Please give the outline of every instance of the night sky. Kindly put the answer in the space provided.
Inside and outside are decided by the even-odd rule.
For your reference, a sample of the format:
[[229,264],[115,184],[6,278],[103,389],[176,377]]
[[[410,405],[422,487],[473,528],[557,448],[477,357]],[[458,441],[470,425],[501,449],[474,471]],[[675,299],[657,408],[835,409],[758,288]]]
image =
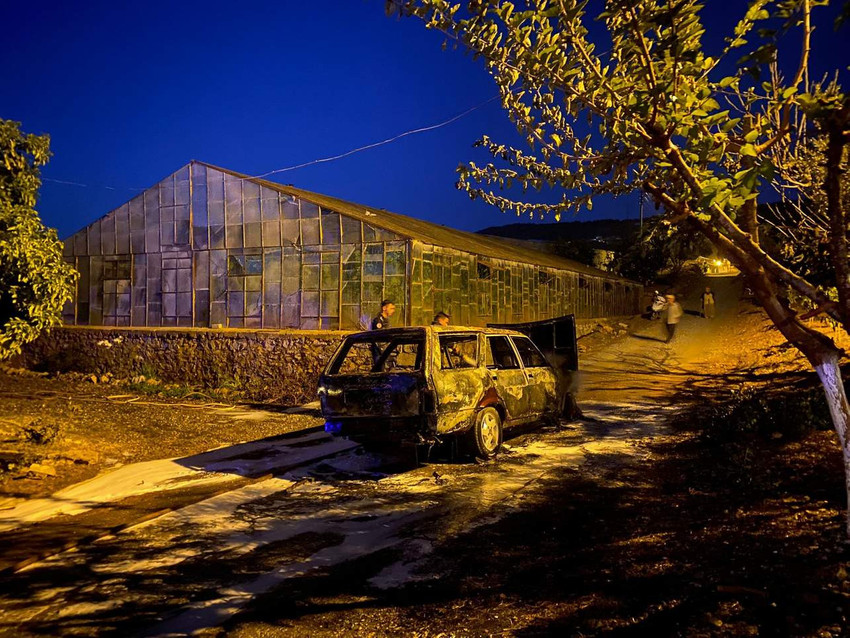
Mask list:
[[[232,2],[33,2],[7,2],[0,48],[0,117],[21,121],[25,132],[51,134],[53,156],[42,177],[81,185],[44,181],[38,208],[44,221],[65,236],[90,223],[194,158],[253,175],[341,153],[414,129],[442,122],[495,96],[497,90],[482,66],[460,50],[442,49],[443,36],[426,30],[419,20],[387,18],[383,0]],[[487,161],[487,155],[470,146],[482,133],[509,144],[519,139],[495,100],[449,125],[331,162],[282,173],[269,179],[467,230],[523,220],[472,201],[454,187],[456,166],[464,160]],[[846,62],[845,31],[835,35],[829,22],[836,9],[830,8],[814,41],[814,68],[819,72]],[[718,47],[739,15],[729,8],[746,3],[708,0],[707,21],[716,35],[706,41]],[[637,197],[601,201],[578,220],[637,217]]]

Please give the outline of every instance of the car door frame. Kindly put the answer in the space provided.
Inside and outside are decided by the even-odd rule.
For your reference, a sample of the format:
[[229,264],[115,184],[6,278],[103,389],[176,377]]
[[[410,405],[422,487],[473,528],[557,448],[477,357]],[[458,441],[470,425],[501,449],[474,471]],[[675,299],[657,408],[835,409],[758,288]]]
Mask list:
[[[537,416],[529,412],[528,377],[523,362],[509,334],[486,334],[487,343],[485,347],[490,348],[489,339],[496,338],[502,338],[506,340],[517,363],[517,368],[492,368],[486,365],[486,350],[484,354],[484,363],[490,380],[506,412],[505,426],[516,425],[536,420]],[[512,375],[518,383],[506,383]]]

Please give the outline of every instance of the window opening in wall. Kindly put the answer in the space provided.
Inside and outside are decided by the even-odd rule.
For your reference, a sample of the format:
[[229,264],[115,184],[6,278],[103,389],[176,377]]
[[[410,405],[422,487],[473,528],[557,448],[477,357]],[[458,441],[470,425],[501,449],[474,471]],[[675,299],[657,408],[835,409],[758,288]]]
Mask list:
[[539,281],[540,285],[548,285],[552,279],[552,275],[549,273],[541,270],[539,273]]
[[608,281],[604,282],[604,291],[607,292],[612,292],[614,287],[612,283]]
[[580,277],[578,281],[578,287],[582,289],[590,287],[588,282],[584,277]]
[[489,280],[491,277],[491,271],[490,266],[479,261],[477,264],[477,272],[479,280]]

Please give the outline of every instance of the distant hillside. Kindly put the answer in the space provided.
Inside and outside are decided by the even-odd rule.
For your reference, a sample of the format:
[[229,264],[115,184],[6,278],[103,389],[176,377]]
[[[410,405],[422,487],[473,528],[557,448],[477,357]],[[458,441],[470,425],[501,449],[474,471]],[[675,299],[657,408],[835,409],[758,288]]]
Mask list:
[[553,223],[514,223],[501,226],[492,226],[476,232],[480,234],[506,238],[536,241],[556,242],[561,240],[572,241],[591,241],[598,238],[604,243],[625,239],[637,231],[639,224],[639,220],[626,220],[608,219],[606,220],[561,222]]

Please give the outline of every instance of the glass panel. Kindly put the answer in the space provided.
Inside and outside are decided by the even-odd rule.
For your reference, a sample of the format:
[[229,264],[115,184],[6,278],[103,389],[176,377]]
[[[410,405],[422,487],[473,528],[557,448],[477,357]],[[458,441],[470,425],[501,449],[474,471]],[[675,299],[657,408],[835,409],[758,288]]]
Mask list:
[[265,304],[280,305],[281,301],[281,294],[280,285],[276,283],[271,285],[267,282],[266,282],[263,294]]
[[280,216],[280,204],[276,193],[267,189],[263,189],[262,192],[261,208],[262,212],[262,219],[267,221],[278,220]]
[[195,326],[202,327],[208,326],[210,322],[210,314],[209,291],[205,290],[195,292]]
[[268,328],[278,328],[281,324],[281,310],[280,305],[264,305],[263,310],[263,327]]
[[259,222],[253,222],[251,223],[246,223],[244,227],[244,247],[258,247],[262,246],[262,224]]
[[363,223],[362,229],[363,233],[363,241],[366,242],[375,241],[377,237],[376,229],[368,224]]
[[264,255],[264,265],[263,265],[265,280],[267,283],[272,281],[279,282],[281,278],[281,250],[274,250],[272,251],[266,251]]
[[250,291],[245,293],[246,311],[246,316],[255,316],[259,317],[261,315],[262,305],[262,294],[258,291]]
[[318,218],[319,214],[319,208],[317,204],[305,200],[301,200],[301,219]]
[[162,291],[170,293],[177,292],[177,270],[172,270],[163,270],[162,275]]
[[209,223],[212,225],[224,225],[224,206],[223,202],[218,202],[210,201],[208,208]]
[[283,245],[301,245],[300,236],[300,222],[298,219],[290,220],[285,218],[282,222],[282,241]]
[[245,291],[260,291],[262,288],[262,277],[257,275],[252,276],[245,277]]
[[214,226],[210,228],[210,248],[225,248],[225,230],[224,226]]
[[101,221],[101,242],[103,254],[115,254],[116,245],[115,244],[115,219],[114,215],[109,215]]
[[224,188],[223,179],[224,175],[218,171],[210,169],[206,171],[207,177],[207,189],[208,197],[210,202],[224,202]]
[[240,225],[230,225],[226,227],[226,244],[227,248],[240,248],[244,246],[243,239],[243,227]]
[[116,252],[120,254],[130,254],[130,239],[129,216],[129,206],[125,204],[116,213]]
[[361,243],[361,226],[360,221],[353,218],[341,215],[342,234],[341,241],[344,243]]
[[281,195],[281,202],[282,214],[285,219],[295,220],[300,218],[299,206],[299,202],[296,198],[289,196]]
[[404,275],[406,263],[404,251],[388,251],[386,254],[386,275]]
[[227,312],[229,317],[244,316],[244,293],[241,291],[228,291],[227,296]]
[[225,179],[225,198],[226,224],[241,224],[243,220],[242,209],[242,180],[226,174]]
[[190,167],[192,175],[192,179],[196,187],[202,185],[206,186],[206,167],[198,164],[192,164]]
[[192,274],[191,267],[187,269],[181,269],[177,271],[177,292],[191,292],[192,288]]
[[350,281],[343,282],[342,293],[342,299],[343,303],[359,303],[361,291],[359,281],[354,282]]
[[177,295],[174,293],[166,293],[164,292],[162,296],[162,312],[164,317],[172,317],[176,316],[177,300]]
[[281,246],[280,227],[279,221],[275,220],[276,221],[264,221],[262,224],[262,245],[268,247]]
[[189,244],[190,232],[190,222],[187,220],[177,221],[176,225],[175,244],[183,246]]
[[340,220],[339,215],[333,212],[322,210],[321,220],[322,230],[322,243],[327,244],[336,244],[340,243]]
[[[243,206],[244,222],[257,222],[261,220],[260,211],[260,200],[255,196],[250,196],[246,193],[243,200]],[[252,185],[256,190],[256,186],[249,182],[245,182],[245,189]]]
[[174,206],[174,190],[173,175],[159,183],[160,197],[160,203],[164,206]]
[[320,267],[316,265],[309,265],[305,264],[302,268],[302,286],[304,290],[318,290],[320,281]]
[[319,227],[319,221],[317,217],[312,219],[301,219],[301,227],[302,241],[304,245],[315,245],[320,244]]
[[245,255],[229,255],[227,273],[231,276],[243,276],[246,274],[245,265]]
[[321,267],[321,288],[324,290],[339,290],[339,264],[323,264]]
[[341,329],[360,329],[360,304],[355,305],[353,304],[347,305],[343,304],[341,311]]
[[101,241],[101,221],[96,221],[88,227],[85,235],[87,244],[84,248],[81,254],[92,255],[103,255]]
[[337,316],[339,313],[339,293],[336,289],[331,291],[323,291],[321,294],[321,316]]
[[303,291],[301,297],[302,304],[301,307],[301,317],[317,317],[319,314],[319,292],[313,291]]
[[188,166],[181,169],[176,173],[175,188],[175,204],[180,205],[187,205],[190,199],[189,194],[189,168]]
[[227,321],[226,310],[226,304],[222,302],[214,302],[210,304],[210,326],[213,327],[226,325]]

